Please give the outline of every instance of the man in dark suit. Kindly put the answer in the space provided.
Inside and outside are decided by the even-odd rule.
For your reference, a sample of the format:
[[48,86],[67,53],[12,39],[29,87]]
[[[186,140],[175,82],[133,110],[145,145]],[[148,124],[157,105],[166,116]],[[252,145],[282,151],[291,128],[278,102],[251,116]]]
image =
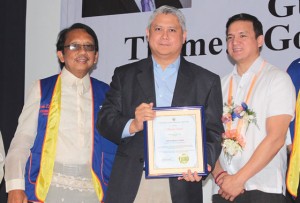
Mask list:
[[[142,12],[141,5],[137,5],[136,1],[134,0],[83,0],[82,7],[82,17],[100,16],[107,15],[109,15],[131,13]],[[182,5],[179,0],[150,0],[154,3],[153,6],[154,8],[158,8],[163,5],[167,5],[172,6],[178,8],[182,8]]]
[[[208,165],[213,168],[221,150],[221,135],[224,129],[221,122],[222,110],[222,100],[220,78],[215,74],[201,67],[187,61],[180,55],[182,46],[186,39],[185,19],[181,11],[173,7],[163,6],[155,10],[150,18],[146,32],[147,39],[151,50],[152,56],[134,63],[116,68],[110,85],[110,89],[99,113],[97,127],[102,135],[113,142],[119,144],[108,187],[106,203],[172,202],[177,203],[202,203],[202,182],[187,182],[176,178],[148,180],[144,178],[143,172],[144,162],[144,149],[143,122],[154,119],[155,113],[151,107],[174,106],[192,106],[203,105],[205,109],[205,118],[207,158]],[[161,186],[167,183],[167,187]]]

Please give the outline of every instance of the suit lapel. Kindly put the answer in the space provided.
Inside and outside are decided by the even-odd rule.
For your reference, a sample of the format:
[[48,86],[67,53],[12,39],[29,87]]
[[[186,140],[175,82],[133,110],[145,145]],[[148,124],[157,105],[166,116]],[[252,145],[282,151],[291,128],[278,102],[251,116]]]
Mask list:
[[140,68],[139,66],[140,73],[138,73],[137,78],[138,82],[141,87],[146,98],[148,103],[153,102],[154,104],[154,106],[156,106],[156,102],[155,91],[154,82],[153,63],[151,57],[150,57],[145,60],[141,61]]
[[189,92],[193,87],[193,83],[190,81],[193,81],[194,76],[192,72],[190,70],[188,62],[182,57],[181,58],[180,67],[179,67],[177,79],[173,97],[172,102],[172,106],[180,106],[185,103],[186,103],[187,98],[186,97],[187,92]]

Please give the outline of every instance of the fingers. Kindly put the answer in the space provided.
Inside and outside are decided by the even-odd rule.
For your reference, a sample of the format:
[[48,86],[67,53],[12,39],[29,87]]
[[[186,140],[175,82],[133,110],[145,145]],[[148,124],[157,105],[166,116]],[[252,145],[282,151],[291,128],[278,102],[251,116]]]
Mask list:
[[230,201],[234,201],[235,197],[231,196],[229,199]]
[[232,197],[228,194],[227,194],[222,197],[227,200],[228,200]]
[[184,180],[190,182],[194,182],[194,178],[189,175],[189,174],[184,172],[182,175],[184,176],[180,177],[179,176],[180,180]]
[[211,171],[211,167],[208,163],[207,165],[207,168],[209,172]]
[[143,103],[137,107],[135,111],[135,119],[139,122],[147,121],[149,120],[153,120],[155,116],[155,111],[152,110],[153,106],[153,103],[148,104],[144,103]]
[[193,177],[194,177],[196,182],[199,182],[202,178],[202,176],[199,176],[197,172],[195,171],[193,175]]
[[183,173],[182,176],[178,177],[178,180],[185,180],[186,173]]
[[199,176],[197,172],[196,171],[193,173],[192,174],[191,170],[187,170],[189,171],[186,173],[185,172],[181,175],[183,175],[182,177],[178,177],[178,180],[184,180],[190,182],[196,182],[194,181],[199,182],[202,178],[202,176]]
[[[223,198],[230,201],[234,201],[237,196],[237,195],[230,194],[225,192],[225,191],[220,188],[218,192],[219,195]],[[242,190],[239,195],[244,193],[245,191],[246,190]]]
[[[194,181],[198,182],[202,180],[202,176],[199,176],[197,172],[195,171],[192,173],[190,169],[187,172],[187,173],[184,172],[182,177],[178,177],[178,180],[185,180],[191,182],[196,182]],[[207,166],[208,171],[211,171],[211,167],[212,166],[208,165]]]
[[148,103],[150,104],[144,103],[142,103],[136,108],[135,113],[135,117],[130,126],[130,133],[135,133],[140,131],[143,130],[143,123],[144,121],[153,120],[155,117],[155,111],[152,110],[153,106],[153,103]]
[[219,189],[218,194],[223,198],[227,200],[233,201],[229,199],[233,198],[234,199],[232,196],[229,196],[231,195],[225,192],[221,189]]

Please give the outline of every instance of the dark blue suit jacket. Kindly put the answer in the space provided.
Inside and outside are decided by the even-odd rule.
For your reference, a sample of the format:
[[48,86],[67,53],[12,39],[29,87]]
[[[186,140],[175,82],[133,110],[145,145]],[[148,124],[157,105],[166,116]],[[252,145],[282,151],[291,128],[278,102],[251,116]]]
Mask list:
[[[156,107],[156,103],[153,67],[152,57],[133,63],[122,66],[115,69],[114,75],[108,92],[99,114],[97,125],[99,132],[105,137],[118,145],[115,161],[112,170],[105,203],[132,203],[137,193],[143,171],[144,157],[144,137],[142,131],[135,134],[134,136],[122,139],[121,136],[124,128],[129,119],[135,118],[135,109],[142,103],[148,103],[153,102]],[[213,168],[221,150],[221,135],[223,131],[223,126],[221,121],[222,111],[222,97],[220,79],[217,75],[192,63],[188,62],[182,56],[180,64],[172,102],[172,106],[194,106],[203,105],[205,108],[205,120],[207,148],[207,161]],[[171,195],[173,203],[197,203],[202,202],[202,182],[194,182],[178,181],[177,178],[169,178]]]

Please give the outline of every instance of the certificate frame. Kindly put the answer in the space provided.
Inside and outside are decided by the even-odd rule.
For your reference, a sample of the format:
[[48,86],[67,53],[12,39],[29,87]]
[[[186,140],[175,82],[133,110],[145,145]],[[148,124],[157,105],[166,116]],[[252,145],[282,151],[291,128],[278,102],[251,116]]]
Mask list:
[[187,106],[183,107],[157,107],[152,109],[156,112],[156,116],[154,120],[146,121],[144,123],[144,145],[145,167],[145,178],[160,178],[177,177],[182,176],[182,172],[187,172],[189,168],[192,172],[197,171],[199,176],[204,176],[208,174],[206,152],[206,139],[204,110],[204,106]]

